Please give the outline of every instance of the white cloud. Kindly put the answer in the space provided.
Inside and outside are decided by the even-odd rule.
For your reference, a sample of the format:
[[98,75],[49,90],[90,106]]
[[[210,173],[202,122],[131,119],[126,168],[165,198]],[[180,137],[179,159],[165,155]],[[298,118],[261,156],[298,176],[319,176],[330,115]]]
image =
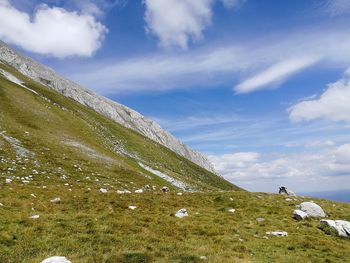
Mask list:
[[294,74],[295,74],[306,68],[311,66],[318,62],[321,59],[318,57],[300,57],[302,58],[290,59],[286,60],[273,65],[267,69],[248,79],[239,84],[234,88],[237,93],[247,93],[263,89],[271,89],[276,87],[281,84]]
[[165,47],[178,46],[184,49],[186,49],[190,40],[196,41],[202,37],[202,31],[210,24],[212,15],[211,7],[213,0],[208,0],[145,0],[144,2],[146,6],[145,20],[147,24],[146,28],[148,32],[155,35],[159,38],[161,46]]
[[293,122],[308,121],[319,119],[325,119],[333,121],[341,121],[350,122],[350,79],[345,78],[333,83],[328,85],[327,89],[319,98],[312,100],[308,100],[300,102],[293,106],[289,109],[290,113],[289,117]]
[[[210,161],[213,163],[215,168],[227,179],[234,183],[247,186],[254,190],[259,189],[263,189],[259,185],[262,181],[271,190],[276,189],[282,182],[288,185],[298,185],[296,191],[321,191],[324,189],[330,189],[329,181],[338,182],[333,186],[337,189],[349,187],[346,185],[344,186],[338,183],[343,182],[350,179],[350,144],[345,144],[338,147],[336,147],[316,153],[309,153],[287,154],[274,156],[268,160],[264,160],[262,155],[258,153],[250,152],[227,154],[216,156],[209,156]],[[255,182],[255,186],[249,186],[251,182]],[[319,182],[315,185],[311,182]]]
[[106,27],[97,21],[93,16],[86,14],[80,14],[77,12],[70,12],[62,8],[54,7],[49,7],[46,5],[40,5],[36,10],[32,18],[26,13],[20,11],[11,5],[8,0],[0,0],[0,38],[9,43],[17,45],[31,52],[59,57],[61,58],[74,55],[81,56],[90,56],[99,48],[104,37],[107,31]]

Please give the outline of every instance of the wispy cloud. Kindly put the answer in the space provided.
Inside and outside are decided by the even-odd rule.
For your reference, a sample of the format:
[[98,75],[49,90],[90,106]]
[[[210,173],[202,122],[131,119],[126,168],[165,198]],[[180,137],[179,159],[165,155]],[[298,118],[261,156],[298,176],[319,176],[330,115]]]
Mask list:
[[292,33],[286,35],[280,34],[272,35],[263,41],[258,42],[254,40],[232,44],[216,46],[210,46],[184,53],[156,53],[114,62],[105,62],[101,61],[88,67],[72,68],[66,68],[67,74],[77,81],[104,94],[147,91],[161,91],[175,89],[183,89],[191,87],[209,87],[215,85],[227,85],[232,86],[237,80],[249,75],[256,76],[243,86],[252,89],[283,80],[299,71],[307,68],[321,59],[320,67],[345,67],[350,64],[350,29],[342,28],[325,33],[326,29],[321,27]]
[[239,84],[234,88],[237,93],[247,93],[263,89],[271,89],[276,88],[290,77],[295,74],[306,68],[311,66],[320,61],[320,57],[305,57],[290,59],[280,62],[271,66],[267,69],[248,79]]
[[327,0],[323,6],[321,8],[323,12],[329,15],[334,16],[350,13],[350,1],[346,0]]

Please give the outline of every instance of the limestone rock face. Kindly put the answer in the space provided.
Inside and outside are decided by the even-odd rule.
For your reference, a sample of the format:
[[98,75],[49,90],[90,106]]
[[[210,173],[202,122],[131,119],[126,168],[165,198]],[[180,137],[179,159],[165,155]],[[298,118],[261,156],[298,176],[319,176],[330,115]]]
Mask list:
[[321,224],[327,225],[329,227],[337,231],[338,235],[342,237],[346,237],[350,238],[350,222],[342,220],[320,220]]
[[214,168],[207,158],[200,153],[193,150],[172,135],[161,128],[159,124],[151,120],[146,118],[139,113],[125,106],[110,100],[82,87],[77,84],[58,75],[51,69],[31,59],[20,54],[0,41],[0,61],[13,67],[21,73],[29,78],[42,84],[78,102],[91,108],[97,112],[111,119],[127,128],[129,128],[162,145],[187,159],[211,172],[216,173]]
[[42,261],[41,263],[73,263],[70,261],[65,257],[57,256],[53,256],[53,257],[48,258]]
[[299,209],[304,212],[310,217],[325,217],[326,215],[322,208],[318,205],[312,202],[304,202],[299,205]]

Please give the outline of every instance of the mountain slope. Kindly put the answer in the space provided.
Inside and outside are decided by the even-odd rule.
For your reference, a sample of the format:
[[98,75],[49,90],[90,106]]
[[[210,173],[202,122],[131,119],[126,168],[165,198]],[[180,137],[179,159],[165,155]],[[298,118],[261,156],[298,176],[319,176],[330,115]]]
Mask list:
[[163,185],[188,191],[209,190],[222,190],[239,189],[222,178],[199,166],[150,139],[107,118],[86,106],[66,97],[51,89],[26,77],[9,66],[0,63],[0,156],[2,160],[0,164],[1,177],[11,178],[20,181],[29,176],[33,175],[33,181],[39,182],[48,176],[55,182],[61,182],[61,177],[65,177],[80,181],[87,185],[94,180],[98,180],[101,187],[133,191],[148,185],[153,185],[159,188]]
[[200,153],[192,150],[187,146],[170,134],[162,129],[158,124],[153,121],[146,118],[135,111],[125,106],[112,101],[98,95],[88,90],[83,88],[75,83],[58,75],[51,69],[42,65],[31,59],[20,54],[12,48],[8,47],[5,43],[0,41],[0,61],[4,62],[31,79],[40,83],[76,101],[93,109],[97,112],[121,124],[125,127],[132,129],[157,142],[189,160],[210,171],[215,173],[214,169],[210,162]]

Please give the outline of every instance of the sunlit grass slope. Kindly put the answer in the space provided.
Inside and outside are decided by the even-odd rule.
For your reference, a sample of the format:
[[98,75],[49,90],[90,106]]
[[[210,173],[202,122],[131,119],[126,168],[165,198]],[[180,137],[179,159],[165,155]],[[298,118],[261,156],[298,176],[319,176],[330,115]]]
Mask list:
[[[294,220],[291,215],[295,206],[306,199],[299,197],[288,202],[281,196],[246,192],[179,156],[160,145],[99,115],[93,111],[42,86],[27,79],[0,63],[2,68],[24,81],[27,89],[0,77],[0,263],[38,262],[53,255],[65,256],[74,263],[155,262],[203,262],[202,256],[209,262],[350,262],[350,240],[326,234],[320,229],[319,219],[310,219],[300,222]],[[350,220],[350,205],[315,199],[332,219]],[[176,195],[180,190],[157,176],[141,168],[139,162],[194,187],[198,192]],[[265,232],[277,230],[288,231],[289,237],[268,237]],[[190,216],[180,219],[173,214],[182,208],[186,208]],[[165,185],[170,186],[170,194],[161,193],[160,188]],[[150,186],[146,192],[137,194],[133,191]],[[115,191],[128,189],[131,194],[119,194]],[[62,201],[55,204],[49,201],[57,197]],[[100,193],[99,188],[106,188],[108,193]],[[129,205],[138,206],[135,210],[127,209]],[[237,209],[233,214],[227,211],[231,208]],[[256,218],[264,218],[264,222],[258,222]],[[39,215],[38,219],[30,219],[34,215]],[[13,181],[6,184],[5,179]]]

